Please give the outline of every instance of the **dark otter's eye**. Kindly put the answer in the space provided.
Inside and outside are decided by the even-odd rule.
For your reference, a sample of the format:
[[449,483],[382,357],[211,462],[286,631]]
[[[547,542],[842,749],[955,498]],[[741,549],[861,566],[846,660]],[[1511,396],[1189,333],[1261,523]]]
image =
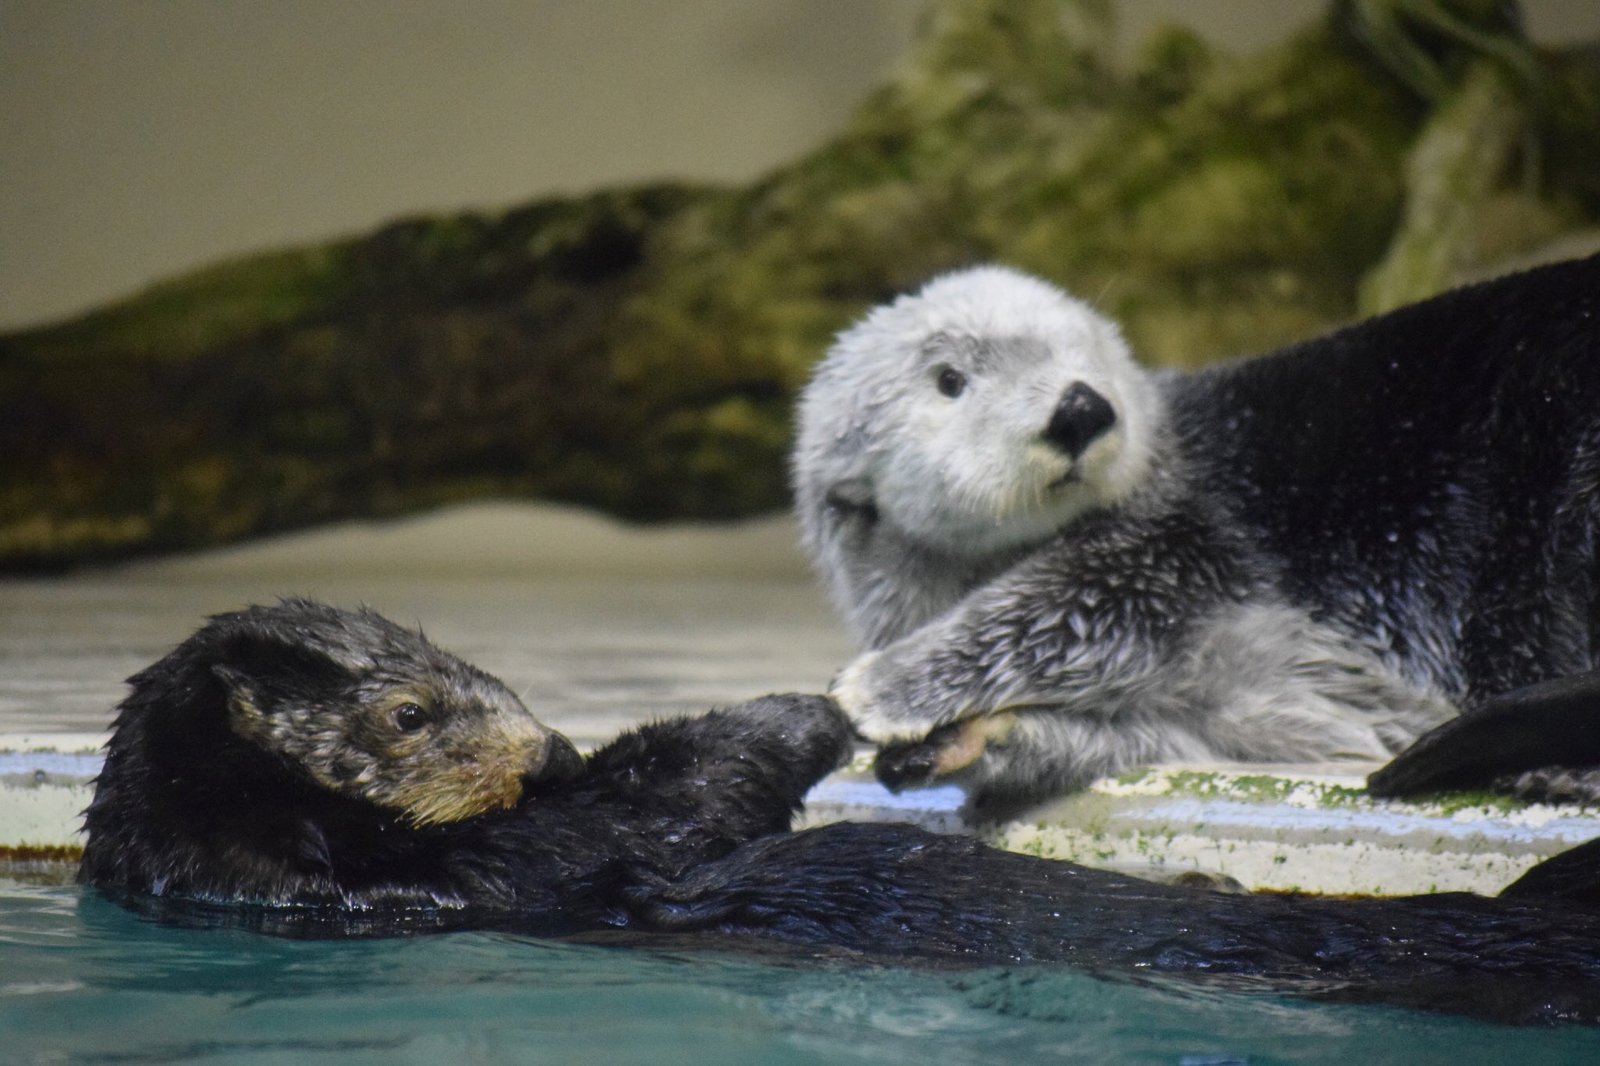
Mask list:
[[425,710],[419,705],[415,703],[404,703],[394,708],[391,714],[394,726],[402,732],[410,733],[421,729],[428,724],[429,718]]
[[966,376],[958,370],[952,367],[946,366],[939,370],[936,381],[938,391],[943,395],[949,398],[956,398],[964,391],[967,381]]

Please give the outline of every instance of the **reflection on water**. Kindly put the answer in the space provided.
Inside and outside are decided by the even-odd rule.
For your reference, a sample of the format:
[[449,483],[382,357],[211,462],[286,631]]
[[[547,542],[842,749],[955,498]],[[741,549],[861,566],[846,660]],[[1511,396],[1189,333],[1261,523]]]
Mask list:
[[367,604],[405,624],[420,624],[436,642],[502,678],[544,720],[584,742],[613,735],[622,725],[652,716],[736,701],[772,691],[821,689],[850,653],[848,643],[794,554],[787,525],[769,523],[718,531],[630,531],[564,512],[482,508],[403,526],[308,535],[294,543],[50,580],[0,580],[0,732],[102,731],[129,675],[160,656],[194,629],[205,615],[291,594],[311,595],[344,606]]

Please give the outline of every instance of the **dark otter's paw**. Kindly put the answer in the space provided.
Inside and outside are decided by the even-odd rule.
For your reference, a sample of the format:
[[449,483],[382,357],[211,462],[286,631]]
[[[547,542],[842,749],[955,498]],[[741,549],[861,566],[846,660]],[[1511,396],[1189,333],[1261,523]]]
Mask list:
[[893,792],[931,785],[936,779],[939,748],[932,742],[927,740],[887,745],[879,750],[874,765],[874,773],[878,781]]
[[895,792],[932,785],[956,776],[976,763],[985,753],[991,743],[1002,742],[1015,723],[1014,715],[1002,713],[965,719],[937,728],[920,740],[886,745],[880,749],[874,767],[875,776],[886,787]]
[[854,748],[854,734],[849,721],[835,701],[825,695],[786,693],[763,696],[720,711],[730,731],[746,731],[752,744],[765,740],[769,743],[777,741],[777,746],[808,766],[819,775],[839,767],[849,760]]
[[699,829],[737,839],[785,829],[809,788],[845,762],[854,751],[854,738],[848,722],[829,698],[815,695],[786,694],[767,696],[702,714],[650,723],[622,735],[593,754],[587,764],[586,787],[632,797]]

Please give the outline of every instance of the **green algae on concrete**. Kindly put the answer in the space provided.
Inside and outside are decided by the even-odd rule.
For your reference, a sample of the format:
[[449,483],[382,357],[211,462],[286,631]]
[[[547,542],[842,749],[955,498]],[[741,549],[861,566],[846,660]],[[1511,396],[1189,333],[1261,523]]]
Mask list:
[[1315,767],[1202,766],[1152,768],[1097,782],[1083,791],[1045,805],[1019,820],[983,828],[984,836],[1000,846],[1042,856],[1135,870],[1153,867],[1168,874],[1191,871],[1228,877],[1251,889],[1381,895],[1451,890],[1493,893],[1540,860],[1592,837],[1594,809],[1572,804],[1534,804],[1494,794],[1448,794],[1411,801],[1379,800],[1365,792],[1364,777],[1375,765]]
[[[207,268],[68,323],[0,337],[0,569],[42,568],[205,546],[335,519],[395,515],[491,494],[587,504],[631,520],[735,518],[786,506],[785,456],[793,396],[832,334],[873,303],[959,264],[1000,259],[1058,280],[1119,319],[1147,362],[1188,366],[1293,340],[1356,316],[1364,283],[1371,304],[1413,298],[1573,229],[1600,225],[1600,62],[1592,52],[1540,53],[1492,5],[1474,0],[1341,2],[1293,40],[1255,55],[1231,55],[1179,30],[1158,31],[1125,66],[1110,47],[1114,6],[1104,0],[941,0],[930,5],[912,50],[829,144],[741,189],[662,184],[531,203],[505,211],[412,219],[321,246],[277,251]],[[1441,210],[1452,221],[1443,244],[1428,232]]]

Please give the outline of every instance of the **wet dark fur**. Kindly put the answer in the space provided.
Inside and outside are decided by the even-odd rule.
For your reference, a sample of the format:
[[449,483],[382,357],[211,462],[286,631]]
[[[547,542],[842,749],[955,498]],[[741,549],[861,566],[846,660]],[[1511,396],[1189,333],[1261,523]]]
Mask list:
[[[558,765],[532,784],[520,808],[420,829],[387,812],[309,785],[271,752],[241,748],[225,730],[225,693],[195,681],[238,652],[229,642],[196,638],[135,679],[135,693],[123,706],[91,815],[83,878],[124,903],[166,918],[223,917],[269,931],[302,935],[378,934],[449,926],[512,929],[618,943],[719,947],[777,943],[799,952],[948,965],[1067,964],[1102,975],[1168,974],[1246,988],[1398,1004],[1520,1022],[1600,1022],[1600,911],[1590,889],[1600,856],[1588,845],[1537,868],[1498,900],[1458,894],[1356,901],[1225,894],[1157,885],[1066,863],[995,851],[967,838],[939,835],[906,826],[845,823],[785,833],[802,796],[850,747],[849,725],[827,700],[808,696],[770,697],[699,717],[657,723],[626,734],[576,768]],[[325,695],[330,678],[318,656],[297,652],[291,626],[281,625],[284,644],[269,657],[285,690]],[[182,743],[178,763],[147,750],[152,743]],[[148,871],[177,869],[185,875],[157,887]],[[193,843],[198,826],[215,839],[203,849]]]
[[1439,686],[1468,706],[1527,684],[1588,670],[1594,663],[1600,624],[1595,547],[1600,501],[1600,256],[1496,279],[1454,291],[1269,356],[1195,375],[1174,391],[1173,417],[1185,435],[1184,453],[1201,458],[1206,493],[1227,499],[1238,520],[1282,567],[1279,583],[1289,594],[1394,661],[1401,672]]
[[[994,850],[970,839],[930,833],[906,826],[842,823],[756,841],[723,859],[696,867],[677,883],[636,893],[637,922],[654,930],[710,930],[854,949],[875,957],[978,964],[1066,963],[1100,975],[1170,975],[1258,991],[1288,992],[1355,1002],[1380,1002],[1516,1022],[1600,1022],[1600,911],[1556,896],[1578,884],[1592,885],[1600,858],[1588,845],[1537,868],[1499,899],[1456,893],[1388,899],[1348,899],[1221,893],[1147,882],[1067,863]],[[1540,876],[1551,865],[1562,877]]]

